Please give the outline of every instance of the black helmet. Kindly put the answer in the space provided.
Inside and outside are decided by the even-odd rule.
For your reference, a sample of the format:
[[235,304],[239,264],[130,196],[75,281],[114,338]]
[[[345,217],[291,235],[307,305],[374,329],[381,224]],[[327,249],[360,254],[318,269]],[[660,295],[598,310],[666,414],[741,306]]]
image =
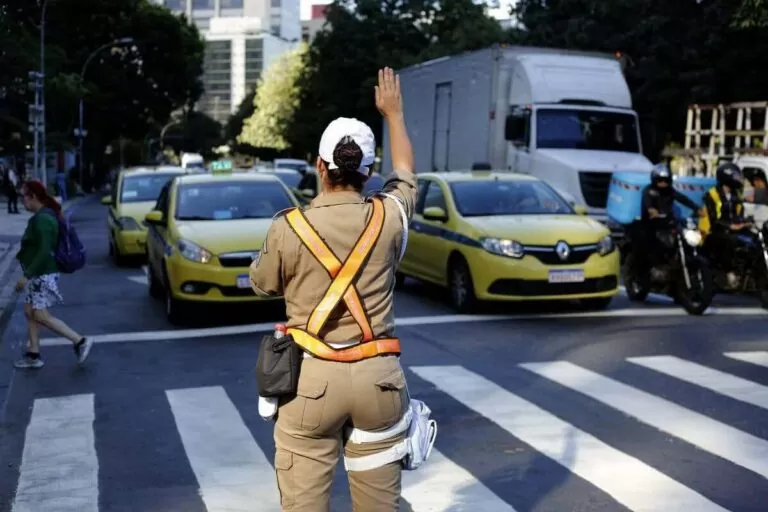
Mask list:
[[654,166],[651,172],[651,184],[655,187],[661,182],[665,182],[671,185],[672,175],[668,166],[664,164],[660,163]]
[[727,162],[718,166],[716,173],[717,186],[727,186],[733,189],[741,189],[743,186],[743,178],[742,173],[738,166],[731,162]]

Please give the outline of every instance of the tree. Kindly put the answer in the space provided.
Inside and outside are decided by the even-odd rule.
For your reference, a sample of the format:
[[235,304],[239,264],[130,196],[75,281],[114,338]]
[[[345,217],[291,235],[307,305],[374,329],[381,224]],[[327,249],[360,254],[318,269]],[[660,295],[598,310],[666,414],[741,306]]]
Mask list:
[[299,84],[298,80],[304,70],[305,64],[304,58],[308,48],[306,44],[302,42],[293,50],[282,55],[267,69],[257,85],[253,115],[244,121],[242,133],[237,138],[238,142],[256,147],[271,148],[282,150],[288,148],[289,144],[286,139],[286,128],[299,104]]
[[213,149],[223,144],[222,127],[220,123],[204,113],[196,111],[187,112],[184,121],[168,129],[165,139],[165,145],[172,148],[177,155],[183,152],[199,153],[206,157],[210,157],[214,154]]
[[375,108],[373,93],[377,70],[384,66],[399,68],[436,57],[480,48],[502,40],[504,35],[499,24],[487,16],[483,6],[474,4],[471,0],[444,0],[437,2],[422,0],[392,0],[382,3],[378,0],[336,0],[326,11],[328,28],[317,35],[306,57],[306,72],[300,77],[300,105],[289,126],[287,138],[296,154],[316,153],[319,135],[330,121],[338,116],[355,117],[369,124],[380,141],[382,121]]
[[242,100],[235,113],[228,118],[225,128],[225,140],[234,145],[237,141],[238,136],[242,132],[245,120],[253,115],[255,108],[254,104],[256,95],[256,88],[254,87]]

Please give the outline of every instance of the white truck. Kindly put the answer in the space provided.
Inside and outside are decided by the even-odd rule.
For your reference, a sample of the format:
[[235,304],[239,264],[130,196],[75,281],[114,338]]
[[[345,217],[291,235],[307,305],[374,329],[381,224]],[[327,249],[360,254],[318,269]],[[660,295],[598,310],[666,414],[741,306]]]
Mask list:
[[[474,166],[530,174],[547,182],[573,203],[586,206],[589,214],[606,223],[605,209],[612,171],[649,172],[653,165],[643,154],[637,114],[632,110],[631,97],[620,63],[615,55],[529,47],[496,45],[483,50],[432,60],[399,71],[407,127],[414,147],[416,173],[469,170]],[[385,123],[383,134],[382,173],[390,173],[389,139]]]

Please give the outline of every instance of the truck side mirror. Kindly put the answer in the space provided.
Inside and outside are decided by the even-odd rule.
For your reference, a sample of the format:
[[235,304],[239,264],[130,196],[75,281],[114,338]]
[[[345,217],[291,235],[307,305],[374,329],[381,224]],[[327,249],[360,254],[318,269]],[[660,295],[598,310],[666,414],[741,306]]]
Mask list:
[[523,114],[514,113],[507,116],[505,123],[505,140],[512,142],[516,146],[525,146],[526,140],[526,132],[527,116]]

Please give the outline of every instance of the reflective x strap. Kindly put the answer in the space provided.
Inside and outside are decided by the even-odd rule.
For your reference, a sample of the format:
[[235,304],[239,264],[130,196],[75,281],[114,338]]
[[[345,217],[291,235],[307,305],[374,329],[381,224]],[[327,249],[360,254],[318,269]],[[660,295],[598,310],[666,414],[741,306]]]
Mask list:
[[[353,281],[357,276],[361,268],[374,246],[382,230],[384,218],[384,207],[381,199],[375,198],[372,203],[372,215],[365,229],[323,297],[311,314],[307,324],[307,331],[316,337],[341,299],[351,287]],[[364,317],[364,312],[360,306],[360,312]]]
[[311,334],[299,329],[289,328],[286,332],[292,336],[295,343],[315,357],[331,361],[342,362],[355,362],[386,354],[395,355],[401,353],[399,339],[395,338],[386,338],[376,339],[349,347],[341,349],[334,349]]
[[[287,214],[286,219],[301,241],[328,272],[332,279],[336,278],[343,265],[323,241],[299,209],[296,209]],[[354,286],[350,286],[344,294],[343,298],[350,312],[362,331],[362,341],[368,341],[374,338],[372,329],[364,311],[358,292]]]

